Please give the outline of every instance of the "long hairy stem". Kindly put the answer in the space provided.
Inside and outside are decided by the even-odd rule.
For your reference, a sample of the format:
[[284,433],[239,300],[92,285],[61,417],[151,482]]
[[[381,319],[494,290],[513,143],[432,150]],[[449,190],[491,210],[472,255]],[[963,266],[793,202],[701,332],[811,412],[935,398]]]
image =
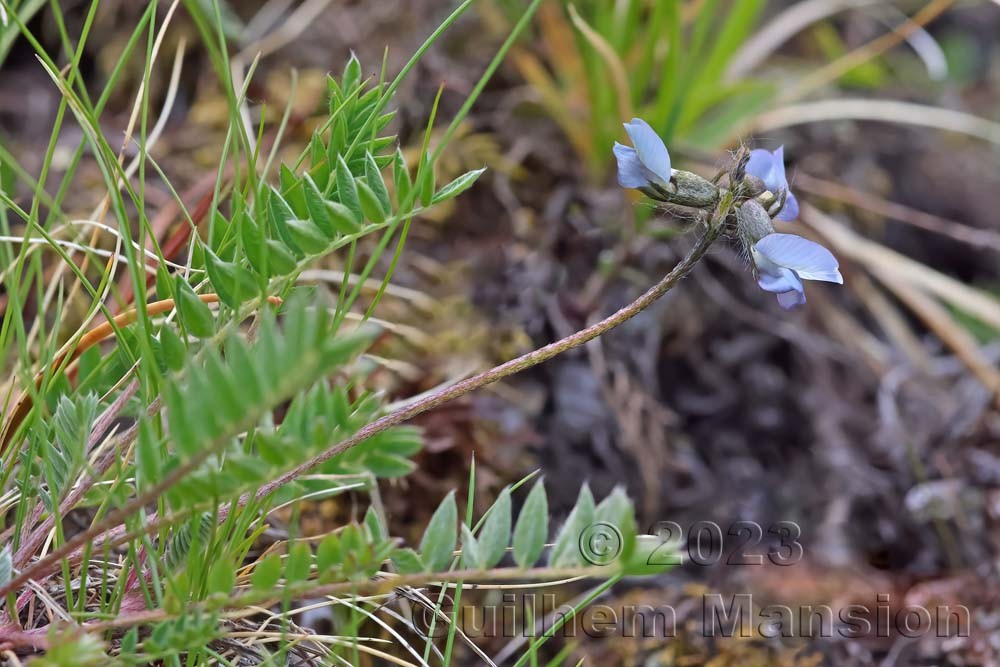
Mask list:
[[[732,196],[727,193],[713,212],[706,217],[706,229],[685,257],[661,280],[632,302],[604,319],[584,329],[476,375],[441,389],[419,400],[398,409],[370,423],[351,436],[266,484],[257,491],[240,499],[238,505],[244,505],[254,497],[263,498],[319,465],[384,431],[427,411],[493,383],[544,362],[562,353],[580,346],[626,322],[653,304],[691,272],[721,234],[732,206]],[[124,537],[107,532],[122,520],[179,479],[190,470],[190,465],[177,470],[166,480],[139,499],[112,513],[103,521],[71,539],[45,557],[30,565],[0,589],[1,596],[32,578],[44,576],[58,566],[59,562],[87,542],[106,548],[113,546]],[[148,532],[155,531],[159,521],[148,521],[144,528]],[[229,503],[219,508],[228,514]]]

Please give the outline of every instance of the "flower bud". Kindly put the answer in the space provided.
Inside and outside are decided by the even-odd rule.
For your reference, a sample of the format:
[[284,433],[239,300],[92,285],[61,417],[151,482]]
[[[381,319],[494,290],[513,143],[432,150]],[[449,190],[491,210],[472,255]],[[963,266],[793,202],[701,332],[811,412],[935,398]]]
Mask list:
[[764,181],[758,177],[750,174],[746,174],[743,179],[744,187],[745,188],[744,193],[749,197],[756,197],[767,191]]
[[741,239],[748,248],[753,246],[756,242],[775,231],[771,218],[762,205],[755,198],[746,201],[737,208],[736,215],[738,232]]
[[676,205],[704,209],[713,207],[718,203],[720,196],[720,190],[715,184],[693,173],[680,170],[674,170],[670,181],[665,187],[658,184],[651,184],[651,189],[655,191],[655,199]]

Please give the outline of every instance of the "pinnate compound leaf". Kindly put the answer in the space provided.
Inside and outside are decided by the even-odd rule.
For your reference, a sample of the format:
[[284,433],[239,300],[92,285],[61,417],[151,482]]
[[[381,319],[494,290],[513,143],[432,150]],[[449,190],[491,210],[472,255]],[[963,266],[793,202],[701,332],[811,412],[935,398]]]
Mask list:
[[[316,383],[357,356],[377,334],[377,327],[362,327],[349,334],[330,335],[331,315],[325,308],[309,308],[300,298],[286,302],[282,327],[278,329],[274,314],[267,308],[261,313],[255,343],[250,347],[235,333],[225,342],[223,355],[211,350],[199,362],[195,361],[180,378],[166,383],[164,396],[171,440],[184,459],[205,459],[207,454],[220,450],[228,441],[256,425],[268,412]],[[230,451],[226,458],[226,470],[219,470],[216,463],[206,463],[180,481],[167,498],[173,507],[194,505],[215,496],[221,498],[254,486],[276,472],[275,467],[288,467],[309,455],[309,447],[283,447],[279,445],[267,449],[267,456]],[[307,415],[310,425],[309,440],[324,445],[331,434],[322,421]],[[324,408],[312,411],[310,415],[326,415],[329,411]]]
[[42,460],[48,487],[48,493],[61,498],[83,467],[87,443],[96,417],[99,400],[97,394],[86,393],[73,399],[65,395],[60,397],[52,419],[54,438],[47,438],[47,429],[41,427],[38,433],[45,432],[40,438],[43,442],[44,453]]

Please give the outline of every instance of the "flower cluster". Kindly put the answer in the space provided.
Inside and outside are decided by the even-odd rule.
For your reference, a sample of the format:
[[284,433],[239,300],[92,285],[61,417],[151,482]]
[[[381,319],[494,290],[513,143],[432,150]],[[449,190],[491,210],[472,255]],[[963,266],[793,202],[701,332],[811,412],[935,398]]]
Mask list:
[[[736,214],[741,238],[753,263],[759,286],[764,290],[775,294],[782,308],[791,309],[806,302],[802,280],[814,280],[843,284],[837,259],[823,246],[799,236],[775,232],[770,217],[783,221],[794,221],[799,215],[798,201],[790,191],[784,167],[783,146],[772,152],[761,149],[753,150],[745,166],[745,174],[760,180],[767,191],[766,195],[743,202]],[[615,143],[614,151],[618,164],[618,182],[622,187],[639,189],[648,194],[664,192],[674,174],[668,150],[662,140],[645,121],[637,118],[623,125],[634,147]],[[759,200],[779,202],[778,210],[768,214]]]

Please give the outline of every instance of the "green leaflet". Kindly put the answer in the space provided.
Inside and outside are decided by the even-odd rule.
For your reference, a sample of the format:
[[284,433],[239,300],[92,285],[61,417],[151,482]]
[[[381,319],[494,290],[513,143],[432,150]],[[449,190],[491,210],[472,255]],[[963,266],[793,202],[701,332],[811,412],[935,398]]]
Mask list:
[[481,546],[472,532],[464,523],[461,527],[462,543],[462,562],[464,567],[468,569],[485,569],[485,564],[484,555]]
[[588,485],[584,484],[580,491],[577,502],[557,536],[554,545],[549,554],[549,565],[555,567],[575,567],[588,564],[582,551],[588,547],[581,544],[581,536],[585,536],[585,531],[594,524],[595,505],[593,496]]
[[456,197],[474,184],[486,169],[483,168],[465,173],[443,187],[431,198],[430,203],[437,204]]
[[215,320],[210,309],[194,292],[190,286],[181,276],[177,274],[175,281],[176,307],[180,321],[189,333],[199,338],[207,338],[213,335],[215,330]]
[[337,155],[337,170],[336,174],[337,196],[340,204],[344,206],[349,211],[353,221],[360,225],[363,220],[363,213],[356,183],[349,167],[342,155]]
[[242,302],[259,295],[259,287],[257,279],[245,268],[235,263],[223,261],[206,247],[204,251],[207,271],[214,290],[219,296],[221,301],[232,308],[237,308]]
[[479,541],[481,546],[483,567],[488,568],[494,567],[502,558],[509,543],[512,523],[511,497],[509,487],[505,487],[501,492],[489,512],[479,532]]
[[548,534],[548,504],[543,482],[539,480],[532,489],[527,498],[519,516],[513,534],[513,547],[514,559],[518,566],[524,568],[531,567],[539,558],[545,545],[545,541]]
[[422,538],[419,551],[427,572],[436,572],[445,570],[450,563],[456,543],[457,509],[455,498],[455,492],[451,491],[441,503],[430,520]]

